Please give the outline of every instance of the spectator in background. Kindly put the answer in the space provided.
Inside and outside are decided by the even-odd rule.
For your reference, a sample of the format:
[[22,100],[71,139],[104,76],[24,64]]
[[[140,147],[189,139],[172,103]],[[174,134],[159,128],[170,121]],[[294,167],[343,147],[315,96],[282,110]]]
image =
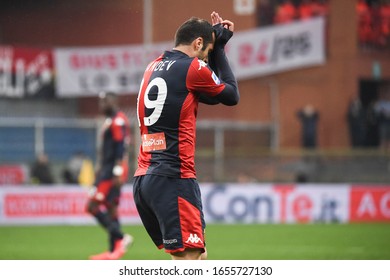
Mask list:
[[379,130],[379,118],[376,109],[374,109],[378,106],[376,105],[377,101],[375,100],[371,100],[366,109],[365,116],[365,128],[366,126],[365,133],[366,131],[365,140],[365,147],[369,148],[372,147],[378,147],[380,143]]
[[365,116],[363,107],[359,97],[353,99],[350,103],[348,108],[347,117],[349,128],[350,139],[352,147],[356,148],[357,147],[364,147],[365,131]]
[[300,4],[297,9],[298,13],[298,16],[300,20],[303,20],[311,18],[314,16],[314,12],[313,7],[314,9],[313,2],[314,1],[308,0],[302,0]]
[[359,0],[356,4],[356,9],[358,20],[358,32],[359,42],[364,45],[368,44],[372,39],[372,23],[371,10],[365,0]]
[[389,43],[390,33],[390,0],[387,0],[383,2],[380,8],[380,14],[382,26],[381,30],[387,41],[387,43]]
[[387,149],[386,150],[390,148],[390,101],[389,97],[381,99],[375,104],[375,110],[376,114],[378,117],[379,131],[380,145],[383,149]]
[[54,182],[51,169],[49,164],[49,160],[47,155],[44,153],[42,153],[38,155],[36,160],[33,164],[31,168],[31,179],[32,183],[37,184],[53,184]]
[[274,23],[275,9],[275,7],[271,0],[260,0],[257,7],[257,24],[259,27],[263,27],[271,25]]
[[70,158],[66,167],[64,171],[63,172],[63,176],[65,183],[70,184],[78,184],[78,178],[81,168],[83,160],[83,155],[81,152],[77,152]]
[[84,186],[92,186],[94,182],[95,178],[93,164],[91,160],[82,152],[77,152],[72,156],[68,162],[67,166],[63,172],[63,176],[65,183],[70,184],[78,184]]
[[283,2],[276,8],[275,23],[278,24],[283,24],[292,22],[297,19],[297,10],[291,0],[283,0]]
[[315,1],[312,1],[313,16],[324,16],[324,17],[328,15],[328,5],[326,0],[319,0]]
[[302,143],[302,147],[307,148],[316,148],[317,146],[317,123],[319,118],[319,114],[318,113],[311,104],[308,104],[302,109],[297,112],[297,115],[300,121],[301,121],[302,131],[301,139]]

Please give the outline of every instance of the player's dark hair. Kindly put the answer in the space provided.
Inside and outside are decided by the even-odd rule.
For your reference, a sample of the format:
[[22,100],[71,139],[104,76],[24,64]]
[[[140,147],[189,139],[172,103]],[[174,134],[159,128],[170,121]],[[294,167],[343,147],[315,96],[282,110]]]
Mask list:
[[195,39],[199,37],[203,38],[203,50],[206,49],[207,45],[213,42],[213,29],[211,24],[207,21],[196,17],[192,17],[181,25],[176,32],[175,37],[175,47],[182,45],[190,45]]

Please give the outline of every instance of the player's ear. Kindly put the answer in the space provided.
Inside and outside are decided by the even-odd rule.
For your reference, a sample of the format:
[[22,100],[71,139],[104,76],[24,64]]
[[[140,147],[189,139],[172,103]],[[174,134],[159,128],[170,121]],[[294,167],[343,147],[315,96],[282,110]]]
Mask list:
[[203,47],[203,38],[199,37],[194,40],[195,46],[194,46],[196,51],[200,51]]

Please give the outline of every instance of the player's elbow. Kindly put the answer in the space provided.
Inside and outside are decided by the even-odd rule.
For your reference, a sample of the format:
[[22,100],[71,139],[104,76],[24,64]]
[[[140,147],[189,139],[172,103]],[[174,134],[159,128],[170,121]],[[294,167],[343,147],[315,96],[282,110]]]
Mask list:
[[224,105],[229,106],[234,106],[238,104],[240,99],[240,96],[237,91],[237,94],[236,94],[225,100]]
[[240,99],[240,97],[238,93],[235,98],[233,100],[230,106],[234,106],[238,104]]

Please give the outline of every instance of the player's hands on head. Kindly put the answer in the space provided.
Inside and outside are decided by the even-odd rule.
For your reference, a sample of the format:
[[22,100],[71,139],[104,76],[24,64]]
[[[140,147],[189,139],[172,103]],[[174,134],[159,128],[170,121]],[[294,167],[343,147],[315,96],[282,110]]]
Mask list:
[[215,31],[216,39],[215,45],[217,46],[219,45],[223,47],[224,47],[229,40],[233,35],[234,27],[234,23],[231,21],[227,20],[223,20],[217,12],[212,12],[211,15],[211,19],[214,31]]

